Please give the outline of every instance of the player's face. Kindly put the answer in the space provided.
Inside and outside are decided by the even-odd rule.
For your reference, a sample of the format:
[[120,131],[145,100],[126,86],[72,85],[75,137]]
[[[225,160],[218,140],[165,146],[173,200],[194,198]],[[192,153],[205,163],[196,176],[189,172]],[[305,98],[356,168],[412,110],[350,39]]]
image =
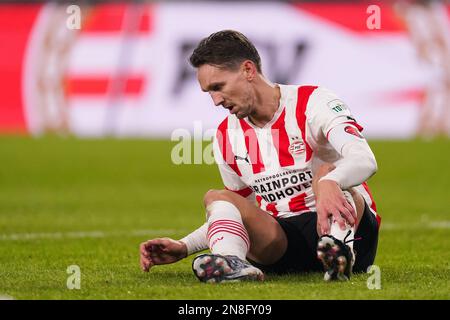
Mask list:
[[242,69],[234,70],[225,69],[205,64],[198,68],[198,79],[203,92],[207,92],[210,94],[213,101],[216,106],[220,105],[225,108],[228,109],[231,114],[235,114],[240,119],[245,118],[251,114],[253,110],[253,90]]

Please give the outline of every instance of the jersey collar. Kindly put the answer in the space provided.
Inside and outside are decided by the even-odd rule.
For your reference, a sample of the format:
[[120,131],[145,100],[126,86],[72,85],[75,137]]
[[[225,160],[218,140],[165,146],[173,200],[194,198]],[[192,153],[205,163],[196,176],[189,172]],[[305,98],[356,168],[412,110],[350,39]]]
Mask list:
[[285,107],[285,102],[287,95],[287,90],[286,86],[275,83],[276,87],[280,88],[280,93],[281,95],[278,108],[274,115],[272,119],[262,127],[259,127],[253,124],[248,117],[244,118],[244,122],[245,120],[252,128],[257,129],[263,129],[270,128],[278,119],[283,111]]

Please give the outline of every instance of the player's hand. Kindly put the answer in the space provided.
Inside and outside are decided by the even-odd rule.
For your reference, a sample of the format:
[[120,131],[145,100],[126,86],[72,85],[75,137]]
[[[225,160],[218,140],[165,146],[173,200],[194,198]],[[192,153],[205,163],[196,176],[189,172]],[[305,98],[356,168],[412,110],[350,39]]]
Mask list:
[[187,248],[184,242],[175,240],[168,238],[159,238],[155,239],[149,240],[140,244],[140,264],[143,271],[148,272],[152,266],[157,265],[168,264],[173,263],[182,259],[187,256]]
[[317,213],[318,231],[319,229],[322,235],[330,233],[330,218],[336,221],[342,230],[345,230],[346,222],[351,226],[354,226],[356,221],[357,215],[352,205],[348,202],[337,183],[331,180],[324,180],[317,182],[316,199]]

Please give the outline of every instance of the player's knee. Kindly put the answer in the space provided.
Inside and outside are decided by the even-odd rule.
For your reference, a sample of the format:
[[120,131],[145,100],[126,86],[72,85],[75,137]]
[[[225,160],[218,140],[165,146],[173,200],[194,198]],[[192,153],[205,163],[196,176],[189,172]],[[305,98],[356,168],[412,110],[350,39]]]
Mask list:
[[208,190],[204,196],[203,201],[205,207],[207,207],[217,198],[218,190],[210,189],[212,190]]
[[216,190],[212,189],[207,192],[204,197],[204,202],[205,208],[209,206],[212,202],[220,200],[226,201],[230,201],[232,200],[231,198],[230,191],[226,190]]

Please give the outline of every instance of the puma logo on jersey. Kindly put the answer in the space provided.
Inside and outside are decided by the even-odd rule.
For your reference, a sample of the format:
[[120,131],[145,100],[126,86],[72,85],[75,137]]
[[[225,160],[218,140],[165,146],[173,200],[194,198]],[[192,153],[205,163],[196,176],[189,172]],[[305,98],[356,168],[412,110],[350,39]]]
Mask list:
[[250,163],[250,161],[248,159],[248,152],[245,158],[243,157],[242,157],[235,155],[234,157],[235,161],[240,160],[246,161],[249,165]]

